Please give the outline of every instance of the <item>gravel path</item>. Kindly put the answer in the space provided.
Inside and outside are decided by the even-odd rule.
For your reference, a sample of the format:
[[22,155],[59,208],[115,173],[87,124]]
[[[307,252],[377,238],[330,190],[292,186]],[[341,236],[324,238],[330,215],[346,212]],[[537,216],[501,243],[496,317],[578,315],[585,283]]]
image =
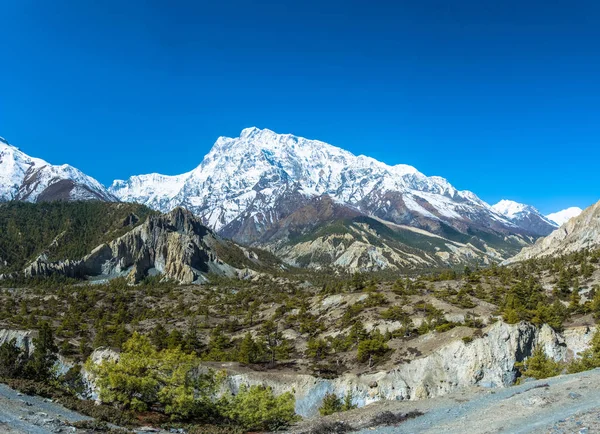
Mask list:
[[532,382],[510,388],[490,390],[484,394],[478,393],[472,396],[466,394],[461,398],[455,398],[453,404],[448,402],[422,409],[426,414],[397,426],[373,429],[367,429],[361,432],[382,434],[397,433],[443,433],[447,434],[484,433],[583,433],[600,433],[600,369],[588,372]]
[[[322,418],[302,421],[290,431],[294,433],[310,433],[316,428],[323,428],[324,424],[334,422],[345,422],[364,434],[422,434],[449,434],[532,433],[565,434],[576,433],[585,434],[600,433],[600,369],[582,373],[529,382],[522,385],[505,388],[488,389],[476,387],[464,390],[442,397],[413,401],[380,401],[362,408]],[[380,427],[373,428],[371,421],[373,417],[387,411],[404,414],[414,411],[422,411],[423,415],[394,426]]]
[[91,419],[82,415],[67,409],[62,406],[40,397],[24,395],[0,383],[0,433],[12,434],[23,433],[32,434],[73,433],[82,432],[70,426],[68,422],[73,422]]

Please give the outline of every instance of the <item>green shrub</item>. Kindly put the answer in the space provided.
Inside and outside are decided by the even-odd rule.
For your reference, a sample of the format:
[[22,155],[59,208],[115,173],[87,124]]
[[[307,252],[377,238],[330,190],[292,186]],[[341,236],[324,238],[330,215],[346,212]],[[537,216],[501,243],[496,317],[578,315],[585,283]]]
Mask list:
[[388,345],[385,342],[384,336],[377,330],[375,330],[370,338],[362,341],[358,344],[357,353],[357,358],[359,362],[363,363],[368,361],[370,366],[376,363],[386,354],[389,349]]
[[319,413],[323,416],[346,411],[353,409],[357,407],[353,402],[352,392],[349,389],[343,399],[332,393],[327,392],[323,399],[321,407],[319,409]]
[[0,377],[11,378],[15,378],[20,375],[22,368],[24,354],[20,348],[16,344],[16,339],[11,340],[0,345]]
[[157,402],[163,405],[165,413],[175,419],[185,419],[193,416],[207,401],[216,387],[216,381],[210,373],[206,377],[200,376],[198,380],[192,380],[192,371],[200,362],[194,354],[188,354],[179,349],[165,349],[158,352],[147,337],[134,333],[133,337],[127,341],[118,361],[105,361],[98,365],[88,362],[87,367],[97,378],[96,383],[98,387],[101,401],[120,404],[135,411],[144,411]]
[[287,426],[299,418],[295,413],[295,400],[294,396],[290,391],[276,397],[270,387],[256,386],[247,387],[243,385],[235,396],[228,401],[224,406],[223,414],[239,425],[248,430],[269,430],[273,431],[278,430]]
[[537,346],[532,355],[523,362],[516,365],[524,376],[539,379],[549,378],[560,374],[562,370],[561,365],[546,355],[541,346]]
[[323,416],[325,416],[340,412],[342,411],[343,404],[342,400],[336,394],[327,392],[324,397],[320,408],[319,409],[319,413]]

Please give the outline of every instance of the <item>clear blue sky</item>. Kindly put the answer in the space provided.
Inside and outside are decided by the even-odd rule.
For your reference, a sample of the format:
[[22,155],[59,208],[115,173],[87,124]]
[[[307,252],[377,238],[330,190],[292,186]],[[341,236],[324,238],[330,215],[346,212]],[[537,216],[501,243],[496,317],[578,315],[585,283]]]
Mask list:
[[391,164],[411,164],[427,175],[442,175],[458,188],[471,190],[490,203],[506,198],[533,204],[545,213],[573,205],[584,207],[600,199],[600,1],[348,1],[158,1],[0,0],[2,23],[0,50],[0,134],[29,154],[57,163],[69,162],[107,185],[114,179],[147,172],[178,174],[196,167],[219,135],[237,136],[242,128],[254,126],[323,140],[358,154],[366,154]]

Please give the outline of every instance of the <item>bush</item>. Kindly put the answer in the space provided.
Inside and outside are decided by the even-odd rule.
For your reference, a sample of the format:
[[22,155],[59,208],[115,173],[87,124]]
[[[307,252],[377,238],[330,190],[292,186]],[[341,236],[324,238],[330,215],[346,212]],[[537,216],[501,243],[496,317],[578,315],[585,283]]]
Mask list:
[[178,349],[168,349],[157,351],[148,338],[135,333],[126,343],[118,361],[105,361],[99,365],[88,362],[86,368],[97,377],[96,383],[99,388],[100,399],[105,402],[118,403],[129,409],[136,411],[144,411],[157,402],[164,406],[165,413],[175,419],[186,419],[193,416],[202,406],[208,402],[214,390],[217,386],[215,377],[210,374],[200,376],[196,382],[191,379],[192,370],[198,366],[199,361],[195,355],[186,353]]
[[323,400],[321,406],[319,409],[319,413],[323,416],[325,416],[340,412],[342,411],[342,405],[343,405],[342,401],[336,394],[327,392]]
[[423,413],[419,411],[412,411],[408,413],[393,413],[390,411],[386,411],[376,415],[371,419],[370,424],[371,427],[386,425],[386,426],[399,424],[409,419],[417,417],[423,415]]
[[524,376],[539,379],[549,378],[560,374],[562,370],[561,365],[546,355],[541,346],[537,346],[530,357],[523,362],[516,365]]
[[248,430],[267,430],[274,431],[285,427],[298,419],[298,417],[295,413],[295,398],[290,391],[276,397],[270,387],[256,386],[247,387],[243,385],[236,396],[226,403],[223,414],[239,425]]
[[352,392],[349,390],[345,395],[343,400],[339,397],[333,393],[328,392],[325,396],[319,409],[319,413],[323,416],[330,415],[336,413],[350,410],[356,408],[357,406],[353,404]]
[[16,344],[16,340],[13,339],[0,345],[0,377],[11,378],[15,378],[19,376],[21,372],[24,356],[23,352]]
[[369,361],[369,367],[378,362],[385,354],[389,349],[388,345],[385,342],[384,336],[376,330],[372,335],[370,339],[364,340],[359,343],[357,351],[357,360],[362,363]]
[[310,430],[310,434],[343,434],[351,432],[356,430],[352,426],[345,422],[339,421],[333,422],[322,422],[318,425]]

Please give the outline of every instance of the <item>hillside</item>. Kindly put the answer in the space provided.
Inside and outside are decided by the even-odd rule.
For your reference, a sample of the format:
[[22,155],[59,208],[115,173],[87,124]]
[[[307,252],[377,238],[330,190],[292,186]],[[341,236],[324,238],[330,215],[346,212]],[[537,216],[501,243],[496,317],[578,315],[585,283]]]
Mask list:
[[79,259],[100,244],[118,237],[142,223],[154,212],[142,205],[118,203],[107,203],[95,201],[87,202],[58,202],[34,204],[22,202],[0,203],[0,247],[0,274],[21,270],[27,264],[43,254],[51,261]]
[[6,255],[5,278],[48,277],[54,275],[72,278],[111,279],[124,276],[134,283],[150,276],[157,276],[183,283],[200,283],[206,280],[206,275],[211,274],[232,277],[249,277],[253,272],[242,270],[247,269],[277,272],[280,264],[278,260],[267,253],[254,249],[245,249],[217,236],[188,211],[178,208],[167,214],[156,213],[141,205],[94,202],[62,202],[31,204],[13,202],[0,205],[0,223],[5,224],[8,229],[0,239],[0,251],[13,252]]

